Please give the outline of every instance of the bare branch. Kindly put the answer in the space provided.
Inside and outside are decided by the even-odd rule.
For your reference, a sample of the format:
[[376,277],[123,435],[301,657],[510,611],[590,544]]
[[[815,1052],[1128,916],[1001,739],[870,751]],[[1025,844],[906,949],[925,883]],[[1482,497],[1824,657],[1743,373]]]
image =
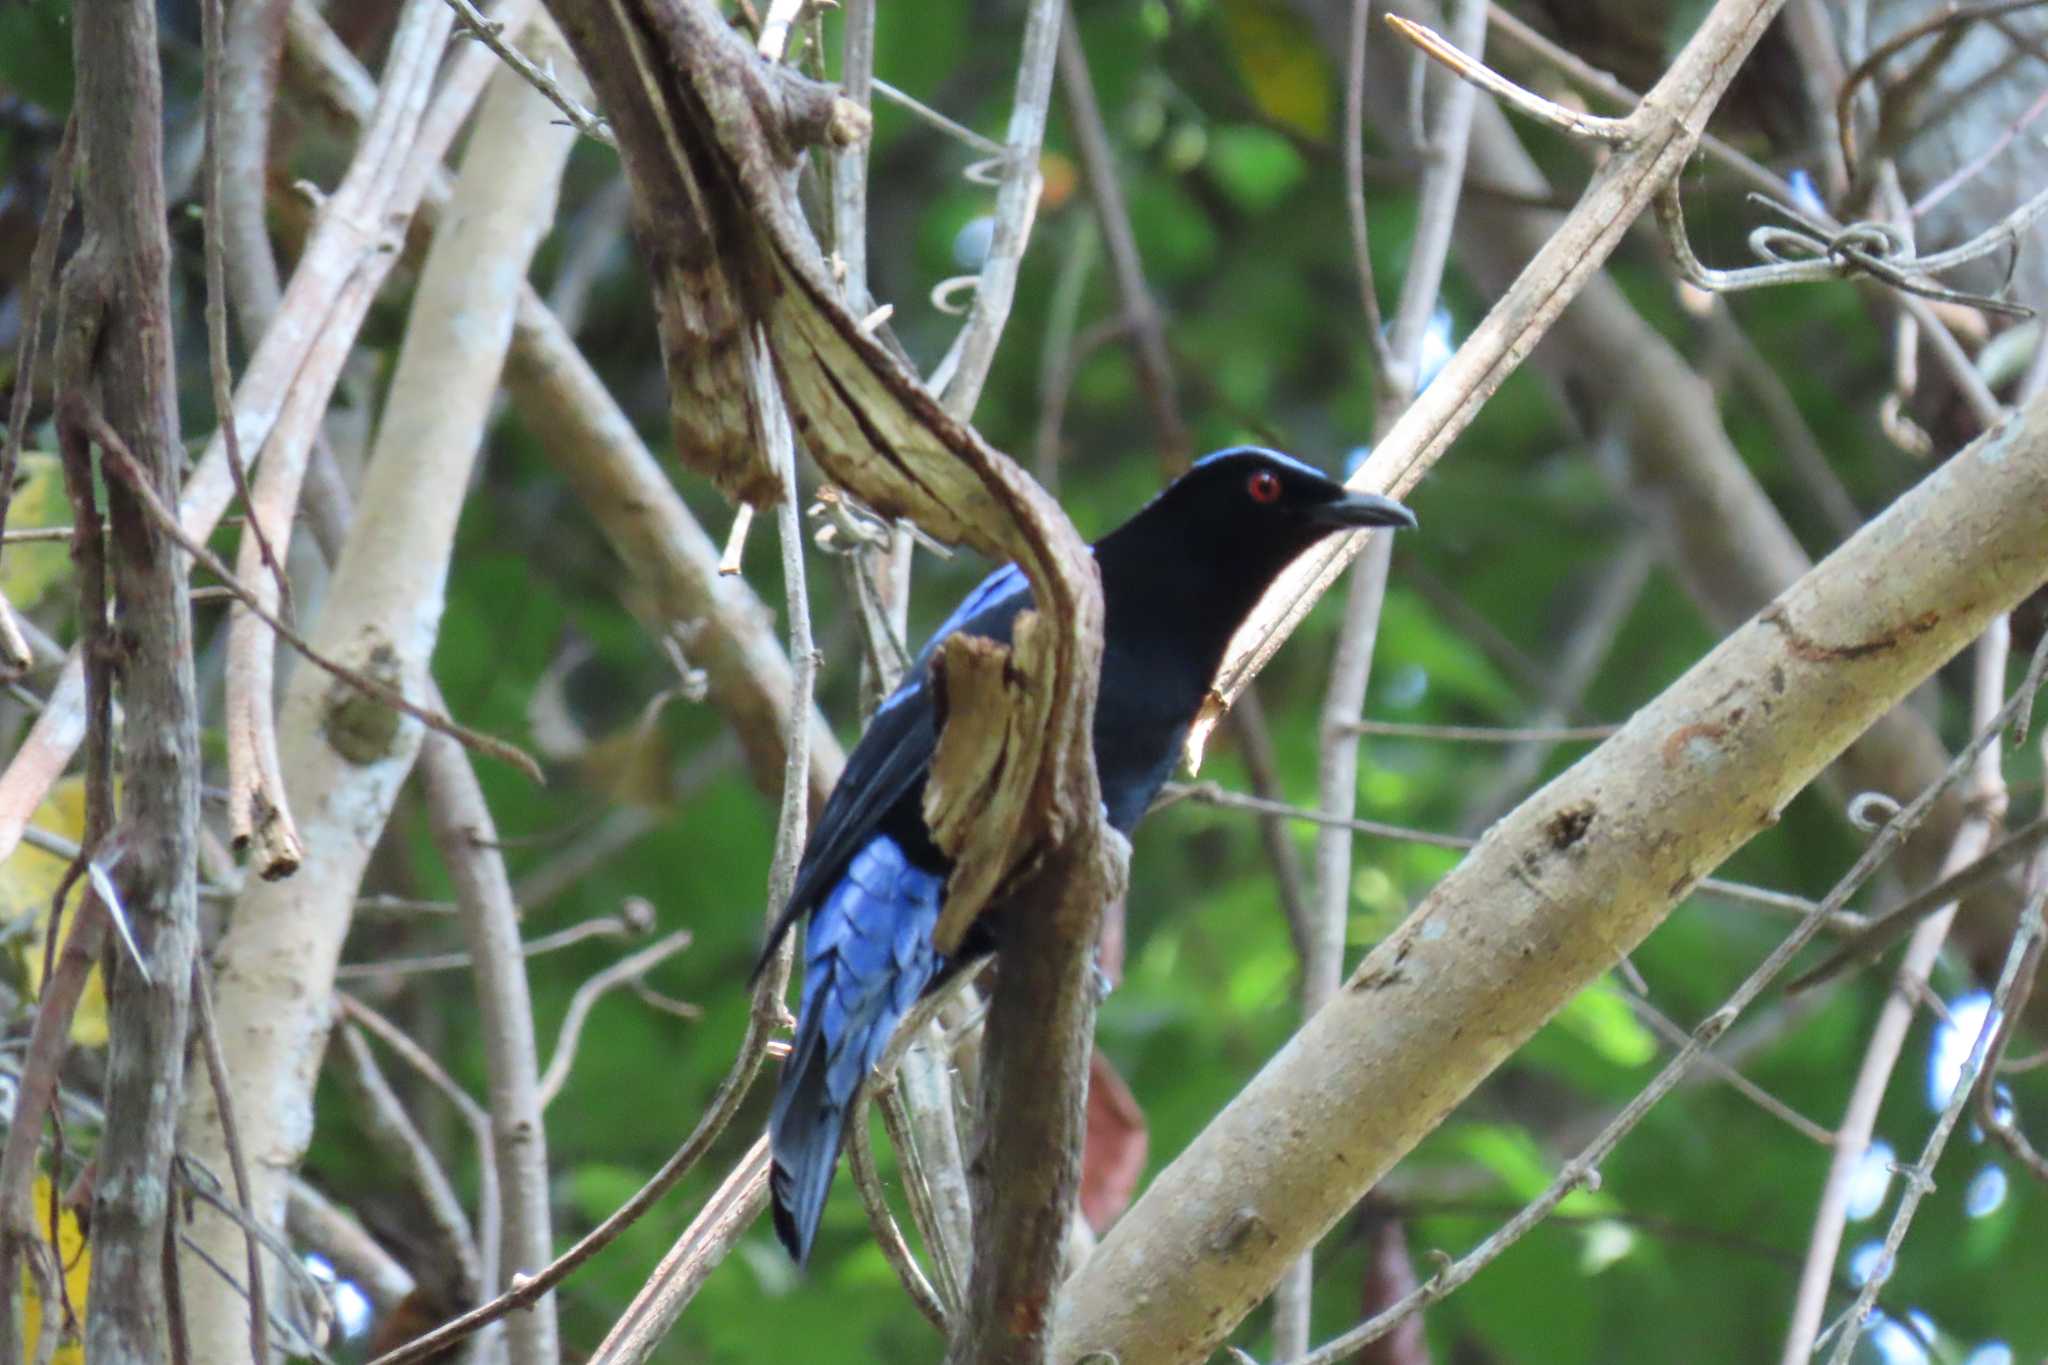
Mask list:
[[2032,317],[2033,309],[1994,298],[1949,289],[1931,281],[1934,274],[1957,267],[2015,242],[2048,208],[2048,190],[2023,203],[1999,223],[1960,246],[1926,257],[1917,257],[1898,229],[1887,223],[1859,222],[1841,226],[1765,196],[1751,197],[1797,224],[1793,227],[1766,225],[1751,231],[1750,250],[1767,263],[1742,269],[1718,270],[1705,267],[1693,253],[1684,224],[1681,190],[1674,180],[1655,197],[1656,216],[1681,278],[1704,291],[1720,293],[1865,275],[1904,293],[2015,317]]
[[1369,231],[1364,188],[1364,100],[1367,50],[1371,24],[1371,0],[1353,0],[1345,56],[1346,83],[1345,88],[1343,154],[1346,194],[1347,223],[1351,234],[1354,266],[1359,279],[1362,310],[1379,375],[1390,374],[1394,367],[1382,319],[1369,244]]
[[[340,1072],[356,1099],[352,1109],[364,1132],[402,1172],[419,1204],[423,1233],[433,1240],[438,1275],[446,1277],[448,1290],[463,1295],[480,1295],[484,1276],[481,1251],[466,1214],[444,1170],[379,1067],[360,1028],[347,1023],[334,1036],[344,1062]],[[489,1171],[492,1165],[485,1159],[482,1169]]]
[[1880,1292],[1896,1268],[1898,1254],[1921,1201],[1934,1187],[1932,1172],[1975,1088],[2001,1021],[2018,986],[2022,967],[2037,958],[2044,937],[2043,906],[2048,899],[2048,884],[2044,884],[2028,898],[1991,1000],[1990,1010],[1971,1047],[1956,1082],[1915,1162],[1902,1171],[1903,1189],[1875,1266],[1843,1317],[1843,1325],[1829,1358],[1829,1365],[1847,1365]]
[[[787,985],[788,966],[786,955],[772,962],[756,984],[746,1033],[734,1062],[684,1143],[632,1198],[541,1271],[515,1282],[507,1291],[397,1349],[377,1358],[371,1365],[414,1365],[436,1358],[441,1351],[552,1290],[642,1216],[696,1165],[739,1109],[767,1052],[770,1035],[787,1019],[781,997]],[[765,1205],[767,1168],[766,1137],[756,1144],[761,1156],[758,1196],[752,1195],[748,1221]]]
[[221,1123],[223,1139],[246,1240],[246,1292],[249,1305],[249,1339],[251,1358],[257,1365],[267,1365],[269,1358],[268,1321],[268,1299],[262,1265],[262,1247],[251,1203],[247,1167],[234,1118],[226,1061],[214,1021],[206,963],[195,958],[191,990],[195,1025]]
[[[1937,884],[1922,913],[1881,916],[1850,944],[1792,983],[1793,990],[1813,983],[1867,951],[1873,940],[1881,946],[1910,924],[1914,932],[1898,972],[1899,990],[1888,993],[1871,1033],[1837,1133],[1836,1150],[1819,1200],[1781,1356],[1786,1365],[1802,1365],[1816,1353],[1835,1266],[1846,1227],[1848,1203],[1858,1168],[1866,1161],[1879,1110],[1915,1014],[1916,986],[1925,987],[1957,911],[1963,888],[1949,886],[1958,873],[1980,863],[2007,806],[1998,744],[1984,747],[1973,774],[1971,798]],[[1985,632],[1977,647],[1973,694],[1973,725],[1982,731],[2000,711],[2010,640],[2009,623],[2002,617]],[[2034,660],[2033,675],[2048,661],[2048,647]]]
[[107,972],[110,1044],[106,1085],[107,1126],[97,1156],[86,1353],[106,1362],[162,1358],[168,1347],[162,1253],[168,1218],[177,1107],[182,1097],[191,965],[197,945],[196,845],[199,799],[198,715],[187,583],[172,540],[145,513],[135,488],[161,499],[174,493],[183,463],[171,336],[166,205],[162,174],[162,94],[154,6],[138,2],[91,7],[72,16],[79,157],[92,170],[81,182],[84,243],[65,271],[65,332],[59,343],[60,423],[74,430],[94,403],[104,404],[105,424],[135,456],[137,483],[107,480],[109,586],[121,607],[123,729],[120,894],[151,972],[148,980],[122,957]]
[[1466,82],[1489,93],[1523,113],[1579,137],[1610,144],[1626,145],[1641,131],[1627,119],[1606,118],[1590,115],[1553,102],[1508,80],[1431,29],[1391,12],[1384,21],[1395,33]]
[[376,702],[407,715],[460,744],[508,762],[538,784],[545,778],[536,760],[516,746],[463,725],[436,710],[411,700],[397,686],[329,656],[264,606],[257,592],[243,583],[205,545],[187,534],[177,518],[149,486],[142,470],[114,430],[94,412],[84,418],[91,436],[101,447],[108,465],[135,494],[158,527],[214,576],[261,621],[317,667]]
[[552,73],[530,59],[505,37],[506,24],[485,18],[469,0],[446,0],[456,14],[460,31],[466,36],[479,41],[562,112],[572,126],[582,135],[608,146],[616,144],[604,119],[564,88]]
[[1941,779],[1925,788],[1908,807],[1900,810],[1801,926],[1773,950],[1719,1009],[1705,1018],[1659,1075],[1624,1108],[1586,1149],[1567,1163],[1546,1191],[1455,1263],[1446,1262],[1430,1280],[1406,1298],[1293,1365],[1334,1365],[1364,1344],[1390,1332],[1415,1311],[1462,1285],[1553,1211],[1574,1189],[1599,1187],[1599,1165],[1614,1148],[1683,1077],[1780,972],[1820,926],[1827,913],[1842,906],[1899,847],[1949,786],[1962,780],[1994,744],[2017,707],[2008,700],[1947,768]]
[[[1718,100],[1741,57],[1758,39],[1783,0],[1721,0],[1706,17],[1663,79],[1632,115],[1629,141],[1604,163],[1579,202],[1426,392],[1417,399],[1349,481],[1353,487],[1401,495],[1417,483],[1484,402],[1597,272],[1631,221],[1681,169],[1692,152],[1705,116]],[[1225,705],[1264,664],[1363,545],[1362,536],[1348,536],[1302,558],[1269,592],[1235,639],[1215,688]],[[1190,736],[1191,756],[1198,753],[1203,733]]]
[[552,1103],[564,1087],[573,1066],[584,1023],[597,1000],[610,991],[638,980],[655,967],[688,947],[693,937],[688,930],[677,930],[582,981],[570,999],[545,1071],[538,1081],[538,1100],[543,1108]]
[[649,1360],[707,1276],[767,1206],[771,1157],[765,1133],[758,1138],[656,1268],[631,1305],[590,1359],[590,1365],[640,1365]]
[[[487,97],[464,154],[462,231],[437,238],[423,271],[362,491],[350,552],[339,556],[310,644],[409,698],[429,698],[427,662],[437,628],[448,555],[530,257],[552,219],[559,170],[574,140],[543,100],[508,72]],[[299,669],[286,688],[279,739],[283,769],[305,826],[308,873],[285,883],[250,881],[217,949],[219,1026],[229,1052],[246,1145],[267,1158],[251,1170],[258,1214],[270,1228],[282,1222],[288,1174],[310,1131],[310,1081],[329,1027],[328,988],[370,845],[361,831],[380,829],[416,754],[423,731],[314,669]],[[385,72],[389,100],[419,112],[411,119],[380,119],[357,151],[367,196],[409,209],[423,190],[482,81],[502,69],[490,52],[470,45],[454,53],[437,93],[429,95],[452,20],[439,0],[410,0],[394,33]],[[239,1355],[240,1313],[222,1290],[188,1274],[195,1353],[208,1361]],[[194,1153],[219,1168],[218,1135],[209,1106],[196,1097],[187,1110],[186,1142]],[[197,1219],[192,1235],[219,1259],[239,1249],[240,1231],[223,1219]],[[478,1255],[493,1268],[502,1251],[495,1191]],[[483,1170],[495,1189],[497,1171],[486,1127]],[[282,335],[290,304],[265,340]],[[479,1293],[495,1279],[495,1269],[479,1277]]]
[[[518,911],[491,814],[467,755],[453,742],[437,736],[423,743],[418,765],[432,833],[453,884],[463,933],[469,944],[489,1092],[490,1149],[504,1208],[503,1243],[496,1261],[505,1280],[538,1268],[553,1257],[545,1096],[539,1081],[531,997],[520,940]],[[560,1356],[554,1301],[544,1298],[507,1325],[506,1340],[511,1365],[557,1365]],[[499,1281],[481,1285],[484,1296],[498,1292]]]
[[945,379],[937,382],[946,411],[963,422],[972,416],[1009,314],[1021,260],[1031,232],[1042,186],[1039,163],[1066,0],[1030,0],[1026,15],[1016,90],[1002,160],[991,242],[981,267],[969,316],[948,358],[955,363]]
[[1152,418],[1162,468],[1172,473],[1185,467],[1190,457],[1190,437],[1180,411],[1162,316],[1145,279],[1127,204],[1083,47],[1068,2],[1059,37],[1059,72],[1077,147],[1121,302],[1140,390]]

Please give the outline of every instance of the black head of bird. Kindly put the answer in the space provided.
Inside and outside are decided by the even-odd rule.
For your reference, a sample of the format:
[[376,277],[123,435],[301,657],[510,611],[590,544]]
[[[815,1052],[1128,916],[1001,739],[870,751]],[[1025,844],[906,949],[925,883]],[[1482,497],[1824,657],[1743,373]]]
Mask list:
[[1204,457],[1122,525],[1097,542],[1096,553],[1103,577],[1109,644],[1114,653],[1119,639],[1142,643],[1156,661],[1174,655],[1193,671],[1208,670],[1198,681],[1204,692],[1229,640],[1282,570],[1318,542],[1337,532],[1417,525],[1413,512],[1392,499],[1351,489],[1292,457],[1258,447],[1235,447]]

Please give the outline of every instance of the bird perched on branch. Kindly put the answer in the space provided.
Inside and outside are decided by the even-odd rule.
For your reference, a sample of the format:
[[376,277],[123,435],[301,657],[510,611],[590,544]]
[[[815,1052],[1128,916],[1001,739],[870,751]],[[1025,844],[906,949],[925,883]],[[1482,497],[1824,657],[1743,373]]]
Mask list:
[[[932,941],[952,863],[935,845],[923,820],[923,793],[937,743],[934,706],[925,673],[939,643],[958,630],[1008,643],[1017,613],[1032,606],[1032,589],[1013,564],[984,579],[940,626],[852,752],[806,847],[791,896],[769,938],[770,954],[798,918],[808,915],[801,1018],[772,1110],[772,1193],[775,1230],[798,1263],[807,1259],[835,1169],[849,1107],[897,1025],[918,998],[974,958],[995,948],[999,928],[981,915],[954,961],[940,956]],[[1107,822],[1126,836],[1136,826],[1171,771],[1233,635],[1283,568],[1316,542],[1338,531],[1417,524],[1398,501],[1350,490],[1308,466],[1277,452],[1242,446],[1207,456],[1094,547],[1105,603],[1105,639],[1094,721],[1094,752]]]

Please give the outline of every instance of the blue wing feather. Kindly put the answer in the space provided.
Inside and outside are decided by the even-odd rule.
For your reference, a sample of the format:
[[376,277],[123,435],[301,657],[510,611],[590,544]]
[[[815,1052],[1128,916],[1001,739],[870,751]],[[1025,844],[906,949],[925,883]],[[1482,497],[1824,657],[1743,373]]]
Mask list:
[[947,964],[931,945],[949,869],[923,828],[922,790],[937,742],[926,671],[939,643],[958,630],[1008,641],[1016,613],[1030,603],[1029,581],[1012,565],[997,569],[969,593],[920,651],[901,685],[884,701],[849,758],[807,844],[792,893],[767,941],[771,953],[799,916],[809,915],[801,1017],[771,1115],[773,1212],[778,1235],[800,1263],[807,1258],[833,1177],[849,1105],[903,1017]]
[[[973,589],[921,649],[896,690],[882,703],[853,751],[810,836],[791,895],[768,938],[762,960],[772,953],[788,929],[828,894],[864,844],[894,813],[902,820],[919,812],[898,810],[907,797],[920,791],[937,744],[931,700],[925,681],[929,664],[942,640],[961,629],[1007,642],[1015,615],[1031,603],[1030,587],[1023,573],[1013,564],[998,568]],[[908,837],[915,831],[897,830]]]

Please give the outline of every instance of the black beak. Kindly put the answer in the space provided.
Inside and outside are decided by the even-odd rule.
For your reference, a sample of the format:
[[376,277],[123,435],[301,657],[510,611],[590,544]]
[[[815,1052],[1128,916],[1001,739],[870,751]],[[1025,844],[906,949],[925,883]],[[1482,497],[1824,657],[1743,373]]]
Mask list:
[[1343,496],[1315,507],[1309,515],[1320,524],[1349,529],[1377,527],[1402,527],[1413,529],[1418,525],[1415,515],[1404,505],[1389,498],[1369,493],[1347,491]]

